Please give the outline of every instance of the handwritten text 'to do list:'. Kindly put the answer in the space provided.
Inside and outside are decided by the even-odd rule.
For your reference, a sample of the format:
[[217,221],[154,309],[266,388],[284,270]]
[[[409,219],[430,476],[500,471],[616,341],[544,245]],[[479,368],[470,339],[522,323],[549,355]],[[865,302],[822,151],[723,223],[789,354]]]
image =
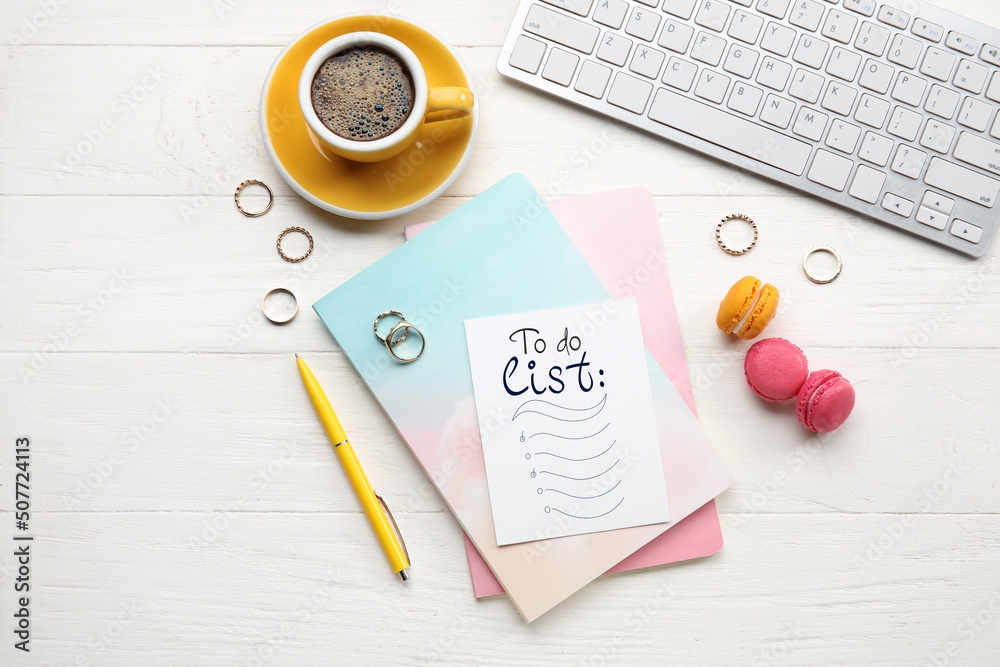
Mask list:
[[490,498],[498,545],[665,522],[670,518],[649,378],[650,358],[644,346],[635,299],[625,299],[533,312],[476,319],[465,322]]

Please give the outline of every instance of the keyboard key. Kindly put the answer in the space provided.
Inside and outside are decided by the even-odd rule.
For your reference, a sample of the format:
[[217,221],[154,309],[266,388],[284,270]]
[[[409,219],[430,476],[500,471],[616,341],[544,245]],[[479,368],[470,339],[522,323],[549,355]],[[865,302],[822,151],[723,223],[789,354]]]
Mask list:
[[996,138],[1000,139],[1000,114],[998,114],[996,118],[990,131],[990,135]]
[[884,95],[889,89],[895,70],[890,66],[874,60],[869,59],[866,63],[859,82],[861,86]]
[[763,91],[752,86],[742,83],[737,83],[734,87],[727,106],[731,109],[738,112],[751,117],[755,116],[760,105],[760,102],[763,96]]
[[929,208],[922,206],[917,210],[916,221],[939,230],[944,230],[946,226],[949,216]]
[[1000,191],[1000,181],[937,157],[933,157],[924,179],[927,184],[981,205],[991,209]]
[[760,84],[778,91],[782,91],[786,84],[791,73],[791,66],[784,62],[775,59],[770,56],[766,56],[763,61],[758,71],[756,81]]
[[671,57],[664,71],[662,82],[685,92],[690,90],[698,69],[696,65],[682,59],[675,57]]
[[871,204],[877,203],[887,176],[884,172],[873,169],[864,165],[860,165],[850,188],[849,193],[851,196]]
[[795,97],[814,105],[818,100],[826,80],[820,76],[800,69],[796,71],[792,84],[789,89],[789,94]]
[[865,16],[873,16],[877,4],[872,0],[844,0],[844,5],[845,9],[856,12]]
[[796,105],[791,101],[773,94],[769,94],[765,102],[764,108],[761,112],[760,117],[761,121],[773,125],[782,129],[787,129],[790,123],[794,113]]
[[623,66],[627,60],[632,46],[632,41],[627,38],[621,36],[610,32],[605,32],[598,49],[596,55],[598,59],[620,66]]
[[720,104],[723,102],[731,79],[726,76],[710,70],[703,70],[695,87],[694,94],[699,97]]
[[601,0],[598,4],[593,17],[594,21],[601,24],[614,29],[618,29],[622,26],[628,7],[626,0]]
[[625,27],[625,33],[646,41],[652,41],[659,26],[660,16],[654,12],[650,10],[638,8],[634,8]]
[[911,32],[916,35],[923,38],[937,43],[941,41],[944,34],[944,30],[942,26],[917,18],[914,22]]
[[949,152],[957,130],[952,126],[943,122],[931,119],[927,123],[920,141],[920,145],[945,155]]
[[951,228],[950,233],[955,236],[963,239],[972,243],[979,243],[982,237],[983,229],[978,226],[962,220],[956,219]]
[[901,107],[897,106],[886,128],[889,133],[908,141],[914,141],[920,129],[923,119],[921,115]]
[[806,107],[802,107],[799,112],[792,129],[794,133],[817,142],[822,138],[826,123],[829,117],[825,114]]
[[542,72],[542,77],[563,86],[568,86],[571,81],[580,59],[578,56],[558,48],[553,48]]
[[952,69],[955,64],[957,59],[955,55],[936,47],[929,47],[927,50],[920,68],[921,73],[941,81],[946,81],[950,78]]
[[904,31],[909,23],[909,15],[905,12],[887,5],[883,5],[880,9],[878,15],[878,20],[881,22]]
[[687,20],[691,18],[697,0],[664,0],[662,11],[682,19]]
[[867,132],[863,140],[858,154],[861,159],[883,167],[887,165],[894,143],[891,139],[872,132]]
[[721,60],[727,44],[726,40],[702,31],[698,33],[695,39],[695,43],[690,54],[693,59],[703,62],[712,66],[717,66]]
[[749,79],[752,75],[755,69],[759,56],[757,52],[743,46],[734,44],[730,49],[723,67],[725,71],[732,73],[743,78]]
[[662,47],[681,54],[686,52],[694,34],[694,29],[688,25],[677,22],[671,19],[667,19],[661,32],[657,44]]
[[749,44],[755,44],[763,27],[764,21],[760,16],[754,15],[738,9],[736,13],[727,33],[730,37]]
[[629,69],[634,72],[651,79],[656,79],[659,73],[661,67],[665,59],[664,53],[643,45],[639,45],[634,53]]
[[762,13],[778,19],[782,19],[787,11],[791,0],[759,0],[757,4],[757,10]]
[[578,91],[589,96],[599,99],[603,97],[611,72],[610,68],[588,60],[584,62],[574,88]]
[[829,43],[811,36],[803,34],[800,38],[793,57],[795,61],[814,69],[818,69],[822,66],[829,48]]
[[990,85],[986,92],[986,97],[995,102],[1000,102],[1000,72],[998,72],[993,74]]
[[978,45],[976,41],[969,37],[960,33],[954,31],[950,31],[946,39],[946,46],[967,55],[971,56],[975,55]]
[[649,83],[632,76],[619,72],[616,76],[608,95],[607,102],[637,114],[641,114],[644,110],[652,90],[653,86]]
[[897,78],[895,86],[891,94],[892,97],[897,100],[913,106],[918,106],[923,98],[923,94],[926,89],[927,84],[926,80],[920,78],[902,71]]
[[850,176],[853,166],[853,161],[842,157],[820,148],[817,152],[807,177],[812,181],[837,191],[843,191]]
[[872,96],[868,94],[864,94],[855,112],[854,117],[857,121],[875,128],[881,128],[885,121],[889,113],[891,107],[890,103],[883,99]]
[[980,58],[988,63],[996,66],[1000,66],[1000,49],[989,44],[985,44],[980,53]]
[[836,47],[827,64],[826,72],[831,75],[846,81],[853,81],[861,64],[862,57],[853,51],[849,51],[841,47]]
[[864,22],[855,41],[855,48],[875,56],[881,56],[884,52],[890,38],[890,31],[874,23],[868,22]]
[[787,57],[791,51],[795,38],[796,32],[788,27],[772,22],[766,26],[764,36],[761,42],[761,48],[772,53],[783,57]]
[[845,44],[851,41],[854,31],[858,23],[858,17],[835,9],[832,9],[827,16],[826,22],[821,33],[826,37]]
[[826,93],[821,104],[822,107],[835,113],[845,116],[849,115],[857,97],[858,91],[851,87],[835,81],[831,81],[828,85]]
[[921,203],[921,207],[926,207],[944,214],[946,216],[950,216],[954,206],[955,201],[949,198],[932,191],[927,191],[925,194]]
[[912,212],[914,206],[913,202],[892,193],[887,193],[883,199],[882,204],[882,208],[905,218],[909,217]]
[[962,132],[954,151],[954,157],[959,160],[991,172],[1000,176],[1000,144],[981,138],[967,132]]
[[537,73],[538,68],[541,63],[546,47],[544,43],[528,37],[524,35],[520,35],[516,41],[509,62],[510,66],[514,67],[533,74]]
[[861,128],[843,121],[835,120],[832,125],[827,137],[826,145],[848,155],[853,154],[861,135]]
[[825,12],[824,6],[818,2],[811,0],[795,0],[788,20],[791,24],[809,31],[814,32],[818,29]]
[[957,92],[939,85],[935,84],[931,89],[924,106],[925,110],[939,117],[950,120],[953,117],[961,99],[961,95]]
[[891,44],[888,52],[886,56],[889,61],[910,69],[914,69],[919,61],[923,46],[919,41],[900,35],[896,35]]
[[958,123],[964,126],[981,132],[985,132],[989,126],[990,119],[993,111],[993,107],[986,103],[967,96],[958,115]]
[[953,82],[955,86],[974,94],[980,94],[985,86],[989,71],[988,69],[969,60],[963,59],[959,65],[954,77]]
[[589,55],[592,52],[600,34],[600,30],[595,26],[569,17],[564,13],[544,8],[539,5],[531,5],[523,27],[526,32],[531,33]]
[[[661,88],[656,93],[648,115],[650,119],[730,150],[740,155],[754,159],[797,176],[802,175],[812,149],[810,145],[764,127],[757,123],[690,99]],[[762,146],[768,146],[770,150],[762,151]]]
[[580,16],[587,16],[593,3],[593,0],[541,0],[545,3],[562,8]]
[[730,6],[723,0],[701,0],[697,13],[695,17],[695,23],[716,32],[722,32],[727,22],[730,11]]
[[899,145],[891,166],[892,170],[905,176],[912,179],[918,179],[928,156],[925,152],[916,149],[905,145]]

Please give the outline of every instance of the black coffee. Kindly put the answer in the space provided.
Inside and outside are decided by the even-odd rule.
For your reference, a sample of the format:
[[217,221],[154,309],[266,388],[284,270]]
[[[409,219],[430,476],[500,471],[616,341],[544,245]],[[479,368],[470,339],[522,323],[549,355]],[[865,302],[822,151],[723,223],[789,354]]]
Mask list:
[[330,130],[343,138],[358,141],[371,141],[390,135],[405,122],[412,108],[414,97],[413,83],[409,72],[398,57],[376,46],[349,48],[328,58],[318,69],[311,86],[311,99],[313,107],[322,123]]

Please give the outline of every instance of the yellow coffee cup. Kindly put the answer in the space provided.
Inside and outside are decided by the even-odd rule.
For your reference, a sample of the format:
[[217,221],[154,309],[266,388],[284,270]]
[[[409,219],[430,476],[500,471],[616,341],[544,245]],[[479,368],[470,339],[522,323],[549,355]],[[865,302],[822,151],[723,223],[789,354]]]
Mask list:
[[[466,116],[473,112],[474,94],[465,87],[441,87],[429,89],[423,67],[416,55],[403,43],[382,33],[372,32],[352,32],[340,36],[322,45],[307,60],[299,80],[298,95],[300,109],[320,149],[350,160],[362,162],[376,162],[391,158],[399,154],[414,141],[421,127],[426,123],[443,121]],[[322,122],[312,102],[312,83],[321,66],[331,57],[350,48],[378,47],[398,58],[407,70],[413,85],[414,98],[412,108],[402,125],[386,136],[366,141],[352,139],[336,133]]]

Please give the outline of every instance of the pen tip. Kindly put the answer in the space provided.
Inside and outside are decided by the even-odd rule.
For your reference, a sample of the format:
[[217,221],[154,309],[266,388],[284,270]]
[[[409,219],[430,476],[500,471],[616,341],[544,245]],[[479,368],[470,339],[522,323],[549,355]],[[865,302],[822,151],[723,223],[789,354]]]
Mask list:
[[295,352],[295,356],[297,359],[301,357],[296,353]]

